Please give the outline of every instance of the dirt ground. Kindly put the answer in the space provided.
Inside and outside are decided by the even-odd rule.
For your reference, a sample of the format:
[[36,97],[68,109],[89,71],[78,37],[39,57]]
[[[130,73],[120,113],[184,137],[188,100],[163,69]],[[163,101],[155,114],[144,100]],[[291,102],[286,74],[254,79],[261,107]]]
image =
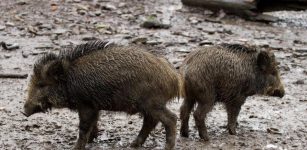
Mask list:
[[[280,64],[281,76],[285,85],[286,95],[282,99],[270,97],[256,96],[248,98],[239,116],[238,135],[229,135],[225,128],[226,122],[226,114],[223,106],[217,105],[207,118],[207,125],[209,129],[210,142],[204,142],[200,140],[195,128],[193,117],[190,121],[190,138],[181,138],[178,133],[176,149],[306,149],[307,145],[307,32],[307,11],[297,12],[275,12],[271,14],[281,19],[280,21],[269,24],[245,21],[237,17],[225,15],[223,12],[215,13],[201,9],[182,6],[179,0],[47,0],[0,0],[0,40],[9,44],[19,44],[19,49],[7,50],[0,48],[0,73],[13,73],[26,74],[30,73],[36,58],[49,51],[57,52],[69,46],[97,38],[112,41],[119,44],[142,43],[161,53],[177,67],[185,56],[195,47],[223,43],[237,43],[255,45],[265,49],[273,50]],[[28,79],[0,79],[0,149],[69,149],[73,147],[78,135],[78,117],[76,113],[68,110],[54,110],[47,114],[36,114],[27,118],[20,113],[23,107]],[[121,113],[101,111],[99,125],[99,138],[87,146],[88,149],[132,149],[128,146],[137,135],[142,125],[142,118],[138,115],[131,116]],[[147,140],[141,149],[163,149],[165,132],[160,123]],[[148,18],[156,18],[171,28],[163,29],[147,29],[139,26]],[[171,102],[168,106],[177,116],[182,99]],[[178,118],[177,134],[180,126]]]

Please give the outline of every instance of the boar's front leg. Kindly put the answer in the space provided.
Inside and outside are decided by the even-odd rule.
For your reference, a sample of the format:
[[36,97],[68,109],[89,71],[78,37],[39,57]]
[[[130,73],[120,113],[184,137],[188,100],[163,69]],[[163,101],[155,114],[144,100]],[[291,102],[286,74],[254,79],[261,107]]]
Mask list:
[[239,113],[241,109],[241,107],[244,103],[246,98],[238,98],[240,99],[236,99],[228,103],[226,103],[226,107],[228,119],[228,123],[227,127],[229,132],[231,135],[235,135],[236,133],[237,120]]
[[96,122],[96,126],[95,124],[90,134],[88,141],[88,143],[92,143],[94,140],[94,139],[98,137],[98,132],[99,132],[98,128],[98,124]]
[[79,117],[80,121],[79,126],[79,137],[76,144],[74,148],[76,150],[84,150],[85,148],[86,143],[87,143],[92,130],[94,129],[97,124],[99,111],[94,109],[90,107],[82,106],[82,108],[78,109]]

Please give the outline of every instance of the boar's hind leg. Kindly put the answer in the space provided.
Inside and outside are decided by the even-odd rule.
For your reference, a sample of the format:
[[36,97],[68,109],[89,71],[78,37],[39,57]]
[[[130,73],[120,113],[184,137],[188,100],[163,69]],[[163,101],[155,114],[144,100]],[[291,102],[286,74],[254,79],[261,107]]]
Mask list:
[[76,144],[74,148],[76,150],[84,150],[85,148],[86,143],[87,143],[92,130],[96,125],[98,120],[99,113],[98,111],[88,107],[84,107],[80,109],[79,110],[79,117],[80,121],[79,126],[79,137]]
[[154,118],[157,118],[157,120],[161,121],[165,128],[166,132],[166,142],[165,149],[168,150],[173,149],[175,145],[176,135],[176,126],[177,116],[169,110],[164,106],[163,108],[159,108],[152,110],[151,114],[152,114]]
[[180,111],[181,127],[180,132],[181,136],[186,137],[190,136],[189,135],[188,131],[189,129],[189,120],[191,111],[194,106],[195,102],[195,100],[188,97],[186,97],[183,102],[182,106],[180,107]]
[[144,115],[143,124],[142,128],[139,134],[136,139],[135,139],[131,145],[131,147],[138,147],[142,145],[144,143],[150,132],[154,129],[158,122],[158,120],[154,119],[151,115],[147,114],[148,115]]
[[229,132],[231,135],[235,135],[236,133],[237,119],[242,106],[245,100],[245,98],[241,98],[243,99],[237,99],[231,103],[226,103],[226,107],[228,119],[228,123],[227,127]]
[[193,115],[194,117],[196,126],[198,129],[199,134],[200,138],[206,141],[210,140],[207,132],[207,128],[205,122],[204,123],[207,114],[213,107],[214,103],[211,103],[211,99],[210,101],[199,102],[197,107]]

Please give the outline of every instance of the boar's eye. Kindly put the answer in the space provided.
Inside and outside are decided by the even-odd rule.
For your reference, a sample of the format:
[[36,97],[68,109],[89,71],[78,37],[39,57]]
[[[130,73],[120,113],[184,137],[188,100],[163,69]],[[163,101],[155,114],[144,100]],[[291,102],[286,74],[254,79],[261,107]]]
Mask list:
[[38,82],[37,87],[42,88],[46,86],[47,85],[43,83],[39,83]]

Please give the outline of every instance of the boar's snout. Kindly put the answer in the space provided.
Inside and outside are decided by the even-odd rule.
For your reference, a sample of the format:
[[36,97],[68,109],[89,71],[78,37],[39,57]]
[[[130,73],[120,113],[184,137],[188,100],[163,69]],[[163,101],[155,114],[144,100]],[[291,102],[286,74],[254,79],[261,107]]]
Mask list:
[[284,89],[277,89],[279,90],[274,90],[272,96],[274,96],[282,98],[285,94],[285,93]]
[[30,103],[26,103],[24,106],[24,112],[21,112],[27,117],[28,117],[36,113],[41,112],[43,111],[39,105],[34,105]]

